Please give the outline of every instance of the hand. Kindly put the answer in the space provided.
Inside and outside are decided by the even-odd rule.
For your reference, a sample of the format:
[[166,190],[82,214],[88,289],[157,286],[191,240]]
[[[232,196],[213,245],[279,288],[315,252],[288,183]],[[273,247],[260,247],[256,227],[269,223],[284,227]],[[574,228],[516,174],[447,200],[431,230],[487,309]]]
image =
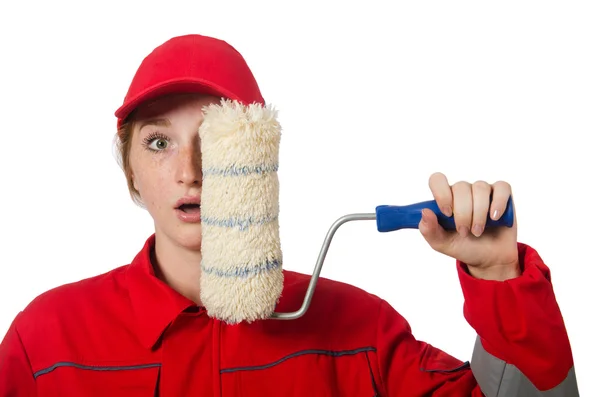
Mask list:
[[510,185],[502,181],[491,184],[481,181],[473,183],[459,182],[451,186],[443,173],[433,173],[428,182],[436,203],[446,216],[454,215],[456,231],[446,231],[439,224],[436,216],[429,208],[423,211],[419,229],[425,239],[434,250],[449,256],[466,264],[471,275],[478,278],[496,280],[505,280],[520,275],[520,269],[517,246],[517,234],[516,213],[512,227],[498,227],[486,230],[485,226],[488,214],[495,220],[499,219],[505,211],[508,200],[512,194]]

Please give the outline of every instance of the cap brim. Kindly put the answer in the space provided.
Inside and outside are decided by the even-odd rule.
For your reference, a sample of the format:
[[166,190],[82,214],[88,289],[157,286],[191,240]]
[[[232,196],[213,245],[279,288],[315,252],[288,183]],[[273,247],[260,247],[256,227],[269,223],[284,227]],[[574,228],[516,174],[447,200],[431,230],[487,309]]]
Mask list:
[[212,95],[238,101],[240,99],[224,88],[200,79],[188,79],[175,79],[163,82],[148,88],[126,102],[114,113],[118,120],[116,128],[120,128],[122,123],[131,113],[134,110],[143,103],[160,97],[165,95],[174,94],[194,93]]

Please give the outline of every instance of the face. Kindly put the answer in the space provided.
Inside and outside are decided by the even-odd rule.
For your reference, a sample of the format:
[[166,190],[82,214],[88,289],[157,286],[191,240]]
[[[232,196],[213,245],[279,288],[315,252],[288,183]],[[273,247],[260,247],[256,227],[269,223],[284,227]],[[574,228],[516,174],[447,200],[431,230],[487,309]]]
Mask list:
[[202,182],[200,144],[198,130],[203,120],[203,106],[220,102],[220,98],[211,96],[191,95],[179,95],[160,98],[138,109],[134,128],[130,156],[133,184],[154,221],[157,238],[168,239],[171,243],[185,248],[199,251],[201,242],[200,201]]

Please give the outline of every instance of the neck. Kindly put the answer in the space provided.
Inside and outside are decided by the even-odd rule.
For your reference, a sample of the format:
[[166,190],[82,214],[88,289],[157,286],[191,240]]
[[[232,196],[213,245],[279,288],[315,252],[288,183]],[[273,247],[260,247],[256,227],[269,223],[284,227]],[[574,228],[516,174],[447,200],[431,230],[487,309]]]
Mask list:
[[176,244],[166,236],[156,232],[155,243],[155,247],[152,256],[153,265],[155,269],[156,276],[180,294],[194,302],[200,306],[200,264],[201,254],[199,250],[193,250]]

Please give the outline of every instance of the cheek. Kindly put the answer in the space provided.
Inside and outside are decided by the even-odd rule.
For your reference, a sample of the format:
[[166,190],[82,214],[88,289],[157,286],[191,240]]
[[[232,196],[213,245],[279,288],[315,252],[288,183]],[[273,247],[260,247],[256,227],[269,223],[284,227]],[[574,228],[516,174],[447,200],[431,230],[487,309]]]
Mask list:
[[138,187],[140,194],[142,198],[146,198],[154,201],[161,196],[161,192],[163,192],[166,184],[166,178],[160,173],[155,173],[150,170],[146,170],[141,173],[137,179],[138,183]]
[[138,161],[133,168],[133,172],[135,176],[135,182],[139,193],[143,201],[148,209],[159,209],[163,206],[164,202],[169,196],[168,192],[170,179],[171,168],[168,161],[162,161],[157,158],[152,158],[148,159],[144,158],[142,161]]

